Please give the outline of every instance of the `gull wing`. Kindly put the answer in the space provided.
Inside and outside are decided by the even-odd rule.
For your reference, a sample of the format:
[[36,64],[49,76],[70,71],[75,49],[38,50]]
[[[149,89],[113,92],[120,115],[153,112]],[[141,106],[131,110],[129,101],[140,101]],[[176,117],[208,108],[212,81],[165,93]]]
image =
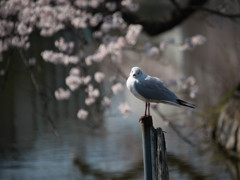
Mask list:
[[152,102],[161,102],[175,104],[177,105],[178,104],[176,100],[179,98],[170,90],[164,86],[163,82],[159,79],[154,77],[148,76],[146,78],[140,79],[134,83],[136,84],[134,85],[137,92],[142,96]]

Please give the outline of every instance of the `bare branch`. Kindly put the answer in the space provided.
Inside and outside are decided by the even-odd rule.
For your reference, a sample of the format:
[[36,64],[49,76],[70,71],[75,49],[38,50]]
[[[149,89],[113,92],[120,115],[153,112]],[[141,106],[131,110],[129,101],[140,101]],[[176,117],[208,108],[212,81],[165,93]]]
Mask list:
[[42,91],[39,83],[38,82],[36,77],[34,73],[32,68],[30,67],[29,66],[28,62],[22,50],[20,49],[19,48],[19,53],[21,57],[30,74],[31,79],[35,89],[36,89],[37,92],[41,99],[42,105],[43,103],[44,111],[45,109],[47,119],[52,127],[54,133],[56,137],[60,140],[61,140],[61,138],[60,134],[59,134],[56,126],[55,123],[51,117],[48,110],[49,98],[48,99],[47,94]]
[[231,14],[225,13],[215,10],[214,10],[204,7],[190,6],[189,8],[196,10],[203,11],[213,14],[223,17],[233,19],[240,18],[240,12],[236,14]]
[[175,7],[178,11],[181,11],[181,6],[174,0],[170,0],[171,2]]
[[182,134],[174,124],[167,120],[167,119],[163,113],[161,113],[161,111],[155,108],[154,107],[154,111],[159,115],[160,118],[161,116],[162,121],[167,122],[168,122],[170,128],[184,141],[194,147],[197,147],[197,145],[192,142],[187,138],[183,135]]
[[171,16],[167,20],[161,21],[147,20],[137,14],[136,13],[127,11],[124,9],[121,10],[125,21],[130,24],[140,24],[143,26],[143,30],[150,35],[153,36],[157,35],[170,29],[178,25],[188,18],[194,13],[197,11],[202,11],[217,15],[218,16],[226,18],[235,19],[240,18],[240,13],[233,14],[231,13],[224,13],[220,11],[214,10],[204,7],[203,6],[208,0],[197,1],[191,0],[188,4],[183,7],[181,7],[179,3],[176,2],[176,0],[168,0],[172,3],[176,10],[171,12]]

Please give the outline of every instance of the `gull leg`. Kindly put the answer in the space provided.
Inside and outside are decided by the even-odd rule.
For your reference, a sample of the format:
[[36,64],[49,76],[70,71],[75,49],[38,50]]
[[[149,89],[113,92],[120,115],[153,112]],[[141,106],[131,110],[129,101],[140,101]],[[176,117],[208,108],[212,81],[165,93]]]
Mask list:
[[148,105],[148,116],[150,116],[150,103],[146,104]]
[[147,116],[147,112],[148,104],[146,101],[145,106],[145,118]]
[[140,117],[139,122],[141,122],[144,117],[147,117],[147,113],[148,103],[146,101],[145,106],[145,114],[144,115]]

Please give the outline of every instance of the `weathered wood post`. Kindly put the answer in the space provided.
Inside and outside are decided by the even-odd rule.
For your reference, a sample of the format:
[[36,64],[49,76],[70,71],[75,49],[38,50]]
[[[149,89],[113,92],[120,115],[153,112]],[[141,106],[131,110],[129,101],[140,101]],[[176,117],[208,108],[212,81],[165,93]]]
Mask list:
[[156,129],[153,127],[152,118],[151,116],[147,116],[149,117],[144,117],[142,120],[142,131],[143,149],[144,169],[144,174],[145,180],[169,180],[167,161],[166,146],[164,134],[161,128]]

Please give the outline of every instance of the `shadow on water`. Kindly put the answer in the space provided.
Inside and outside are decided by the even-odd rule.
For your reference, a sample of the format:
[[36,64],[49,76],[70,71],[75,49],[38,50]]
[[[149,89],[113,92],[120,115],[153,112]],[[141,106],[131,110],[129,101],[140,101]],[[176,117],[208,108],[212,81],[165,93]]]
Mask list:
[[199,180],[203,180],[208,179],[212,176],[208,175],[204,175],[206,174],[200,170],[192,165],[188,162],[184,160],[183,160],[176,156],[168,153],[168,165],[180,174],[184,174],[188,176],[190,179]]
[[142,161],[138,162],[137,163],[132,165],[131,169],[128,170],[124,172],[117,172],[111,173],[107,171],[104,171],[96,169],[92,169],[92,167],[91,166],[87,164],[79,158],[75,158],[74,160],[74,164],[78,167],[80,172],[81,172],[85,175],[90,175],[94,177],[96,179],[103,179],[122,180],[129,180],[134,179],[143,175],[143,163]]
[[[79,168],[79,171],[86,175],[90,175],[95,177],[97,179],[102,179],[123,180],[128,180],[133,179],[137,177],[143,173],[143,163],[142,161],[135,163],[137,164],[132,165],[132,168],[125,172],[114,173],[110,173],[106,171],[102,171],[97,169],[92,169],[92,167],[78,157],[77,156],[74,160],[74,164]],[[193,166],[188,162],[174,155],[175,154],[168,153],[167,160],[168,158],[168,166],[170,166],[170,172],[171,174],[171,170],[176,171],[180,174],[185,175],[189,177],[189,179],[200,180],[211,179],[211,175],[207,175],[203,172],[197,168]]]

